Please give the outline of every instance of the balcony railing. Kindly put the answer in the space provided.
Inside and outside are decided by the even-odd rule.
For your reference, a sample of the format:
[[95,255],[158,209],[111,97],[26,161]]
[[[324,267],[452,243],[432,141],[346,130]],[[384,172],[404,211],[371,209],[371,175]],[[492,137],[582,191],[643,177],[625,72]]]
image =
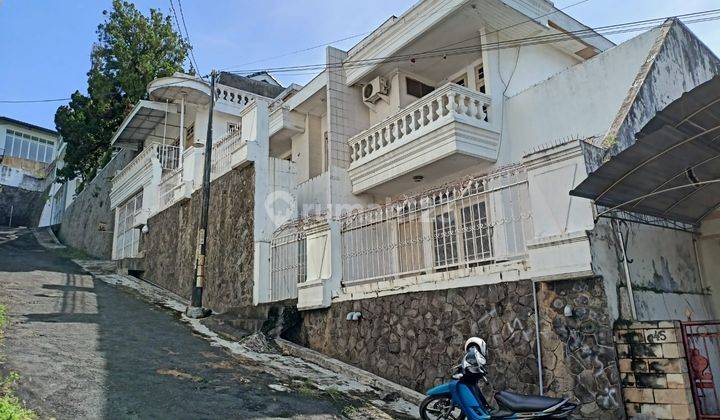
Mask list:
[[226,173],[232,169],[232,154],[243,146],[245,142],[242,138],[240,129],[234,129],[229,131],[213,144],[211,169],[212,179],[214,179]]
[[111,206],[115,207],[121,203],[149,182],[153,175],[152,165],[160,165],[163,172],[172,171],[176,171],[180,166],[180,159],[179,148],[175,146],[152,143],[146,147],[112,179],[112,188],[110,196]]
[[157,157],[157,148],[158,144],[154,144],[145,148],[113,178],[113,189],[127,182],[131,179],[138,175],[140,171],[148,165],[150,165],[153,157]]
[[215,90],[216,96],[218,102],[226,102],[243,108],[252,102],[256,99],[256,95],[243,91],[239,89],[224,85],[218,85]]
[[452,118],[459,117],[474,125],[485,126],[489,127],[488,112],[491,105],[490,97],[482,93],[455,84],[449,83],[437,89],[386,120],[373,126],[359,134],[349,139],[351,162],[351,168],[373,159],[385,153],[411,141],[448,123]]
[[161,211],[169,207],[177,201],[182,195],[182,188],[184,185],[182,177],[183,173],[181,168],[179,168],[165,176],[164,176],[159,186],[159,207],[158,211]]
[[179,167],[180,157],[180,148],[177,146],[158,144],[155,145],[157,152],[157,157],[161,164],[162,169],[167,170],[174,170]]
[[526,251],[526,238],[532,237],[532,229],[526,172],[521,168],[511,168],[489,176],[472,179],[405,199],[396,203],[344,216],[341,221],[343,284],[347,285],[440,271],[447,271],[524,258]]

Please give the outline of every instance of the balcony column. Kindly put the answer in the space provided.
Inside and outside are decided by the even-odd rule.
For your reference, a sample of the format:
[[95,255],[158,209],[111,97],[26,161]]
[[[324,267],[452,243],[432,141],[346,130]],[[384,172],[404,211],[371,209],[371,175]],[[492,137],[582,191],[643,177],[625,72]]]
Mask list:
[[143,201],[142,199],[143,207],[144,217],[148,217],[159,209],[160,184],[162,179],[162,165],[159,159],[158,154],[159,149],[157,144],[150,146],[155,148],[155,152],[151,157],[151,176],[150,181],[143,189]]
[[341,286],[342,269],[340,225],[338,221],[324,220],[315,224],[305,227],[307,246],[307,258],[306,262],[307,272],[307,278],[305,282],[298,284],[298,310],[304,310],[326,308],[331,305],[332,296],[338,292]]
[[184,161],[183,157],[185,140],[185,99],[186,95],[184,92],[181,97],[180,117],[179,130],[179,164],[181,167],[184,165]]

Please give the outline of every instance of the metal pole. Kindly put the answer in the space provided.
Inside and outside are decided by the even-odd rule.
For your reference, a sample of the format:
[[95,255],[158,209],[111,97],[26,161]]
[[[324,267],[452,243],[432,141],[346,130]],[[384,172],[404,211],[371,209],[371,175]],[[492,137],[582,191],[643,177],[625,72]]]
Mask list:
[[625,246],[624,239],[624,235],[623,235],[618,222],[616,220],[612,220],[611,223],[614,229],[616,230],[619,241],[623,259],[623,264],[624,272],[626,280],[626,284],[631,312],[632,319],[637,321],[637,314],[631,278]]
[[208,309],[203,307],[202,302],[206,268],[207,234],[210,193],[210,184],[212,156],[213,117],[213,113],[215,101],[215,87],[217,72],[213,70],[211,73],[210,94],[210,98],[207,133],[206,139],[202,191],[202,200],[200,220],[197,237],[195,268],[195,281],[192,292],[191,299],[191,303],[186,312],[187,316],[194,318],[199,318],[207,316],[212,312]]
[[544,395],[544,385],[543,378],[542,357],[541,345],[540,330],[540,317],[538,311],[538,304],[536,288],[536,283],[533,279],[532,283],[533,300],[535,316],[536,349],[536,354],[538,370],[539,389],[539,393],[541,396]]
[[15,206],[11,205],[10,208],[9,220],[8,227],[12,227],[12,219],[14,207]]

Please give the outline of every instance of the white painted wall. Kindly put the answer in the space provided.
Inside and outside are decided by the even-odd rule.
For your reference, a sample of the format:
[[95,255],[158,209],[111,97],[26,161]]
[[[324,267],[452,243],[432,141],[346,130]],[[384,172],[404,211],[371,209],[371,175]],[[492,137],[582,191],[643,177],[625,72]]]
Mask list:
[[580,65],[572,67],[539,84],[508,98],[505,108],[506,117],[503,126],[503,136],[498,163],[502,165],[516,161],[534,147],[567,138],[586,138],[597,135],[604,135],[612,123],[652,45],[659,33],[659,29],[653,29],[603,53]]
[[711,293],[711,303],[714,319],[720,319],[720,257],[720,219],[720,215],[717,214],[712,216],[701,225],[701,234],[697,239],[697,245],[700,261],[703,286],[709,288]]

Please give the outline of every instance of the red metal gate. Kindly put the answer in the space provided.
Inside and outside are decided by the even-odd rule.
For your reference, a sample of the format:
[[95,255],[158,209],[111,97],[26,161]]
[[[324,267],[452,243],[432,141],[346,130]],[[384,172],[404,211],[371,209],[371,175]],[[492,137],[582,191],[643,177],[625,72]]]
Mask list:
[[682,329],[683,341],[687,360],[693,398],[698,419],[720,419],[720,401],[718,397],[720,391],[719,387],[720,373],[720,321],[704,321],[700,322],[682,322]]

